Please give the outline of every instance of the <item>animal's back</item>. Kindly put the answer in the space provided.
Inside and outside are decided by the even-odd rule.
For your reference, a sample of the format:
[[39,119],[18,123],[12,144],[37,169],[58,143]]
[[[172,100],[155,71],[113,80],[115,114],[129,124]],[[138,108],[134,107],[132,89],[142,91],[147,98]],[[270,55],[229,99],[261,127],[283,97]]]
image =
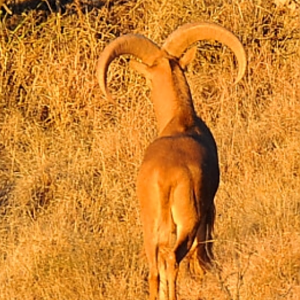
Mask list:
[[[147,219],[147,210],[151,214],[153,218],[161,213],[162,207],[171,208],[173,204],[172,201],[176,201],[178,207],[185,207],[199,214],[195,218],[200,217],[200,208],[205,209],[211,205],[219,183],[219,172],[217,151],[214,140],[210,132],[200,133],[192,129],[189,133],[179,133],[176,135],[159,137],[147,148],[143,162],[138,177],[137,187],[138,197],[141,203],[141,208],[145,213]],[[190,193],[194,194],[195,198],[191,200]],[[183,191],[186,195],[179,191]],[[185,213],[182,210],[181,214]]]
[[140,172],[139,177],[148,176],[156,176],[158,181],[160,177],[165,182],[164,185],[166,185],[166,181],[171,185],[175,184],[176,180],[176,176],[180,176],[179,174],[190,172],[198,178],[205,185],[215,193],[219,182],[219,174],[218,157],[216,144],[212,134],[203,121],[197,118],[195,126],[191,127],[183,132],[179,132],[176,134],[168,135],[159,137],[150,144],[146,150],[145,155]]

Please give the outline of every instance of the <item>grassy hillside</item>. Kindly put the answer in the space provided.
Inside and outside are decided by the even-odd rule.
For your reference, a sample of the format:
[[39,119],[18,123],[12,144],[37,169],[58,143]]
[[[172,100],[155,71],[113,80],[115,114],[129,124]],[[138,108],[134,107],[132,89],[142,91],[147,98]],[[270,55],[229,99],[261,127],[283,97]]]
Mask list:
[[182,0],[165,1],[139,0],[135,1],[99,1],[66,4],[56,12],[51,6],[23,9],[10,16],[2,9],[0,30],[0,299],[90,299],[145,299],[148,292],[147,280],[148,268],[144,253],[138,203],[135,192],[136,175],[146,147],[156,136],[156,122],[145,79],[129,69],[126,58],[122,58],[113,63],[109,71],[109,87],[117,103],[112,104],[103,97],[95,77],[95,66],[99,55],[107,43],[116,37],[130,32],[143,34],[160,45],[169,34],[181,24],[194,21],[212,21],[221,24],[235,33],[244,44],[248,58],[247,74],[237,86],[232,86],[236,73],[236,65],[232,53],[217,42],[205,41],[200,43],[197,59],[189,68],[187,73],[197,111],[210,127],[218,144],[221,169],[221,183],[216,199],[215,255],[222,272],[208,273],[202,280],[193,278],[182,267],[179,280],[179,299],[206,300],[218,299],[251,300],[300,299],[300,29],[300,8],[296,1],[291,1],[289,6],[276,6],[272,1]]

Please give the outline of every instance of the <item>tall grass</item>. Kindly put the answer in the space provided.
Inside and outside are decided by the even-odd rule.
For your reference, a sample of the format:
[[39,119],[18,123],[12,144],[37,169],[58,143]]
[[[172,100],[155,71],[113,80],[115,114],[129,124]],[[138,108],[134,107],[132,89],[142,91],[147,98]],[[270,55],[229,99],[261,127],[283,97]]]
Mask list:
[[219,23],[231,30],[240,38],[246,48],[248,59],[247,75],[238,86],[232,86],[236,73],[236,66],[232,53],[214,41],[200,42],[197,60],[190,66],[187,73],[197,111],[210,127],[218,144],[221,168],[221,184],[216,199],[217,215],[215,233],[215,249],[216,259],[222,271],[209,273],[201,280],[195,280],[181,269],[179,284],[180,299],[294,299],[300,299],[300,56],[300,8],[296,1],[290,6],[277,6],[271,1],[210,1],[159,1],[141,0],[137,1],[109,1],[95,7],[71,3],[58,13],[41,10],[24,10],[22,14],[9,16],[2,11],[0,27],[0,295],[0,299],[146,299],[148,266],[144,254],[138,203],[135,193],[135,179],[145,148],[156,137],[156,123],[145,80],[128,68],[126,57],[113,63],[109,71],[109,87],[117,103],[112,104],[102,96],[95,78],[95,66],[99,55],[107,43],[117,36],[131,32],[143,34],[161,45],[167,35],[183,23],[195,21],[211,21]]

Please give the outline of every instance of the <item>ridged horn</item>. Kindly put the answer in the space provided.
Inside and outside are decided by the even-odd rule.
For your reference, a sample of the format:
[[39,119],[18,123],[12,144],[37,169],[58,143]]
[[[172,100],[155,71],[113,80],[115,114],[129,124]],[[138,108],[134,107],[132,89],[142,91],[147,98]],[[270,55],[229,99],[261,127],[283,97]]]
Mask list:
[[106,76],[108,68],[111,62],[116,58],[121,55],[129,54],[133,55],[142,60],[142,62],[148,65],[152,64],[154,60],[161,51],[157,45],[153,42],[147,38],[142,35],[134,34],[129,34],[117,38],[110,43],[106,47],[101,54],[98,61],[96,73],[101,90],[106,96],[106,97],[112,101],[112,98],[109,92],[107,87]]
[[172,33],[169,36],[162,47],[162,49],[169,53],[171,55],[179,58],[184,52],[187,48],[196,42],[202,40],[207,40],[211,39],[216,40],[224,44],[230,48],[235,54],[237,58],[239,67],[238,75],[235,84],[240,81],[246,71],[247,61],[246,53],[242,44],[239,40],[233,33],[221,26],[214,23],[202,22],[197,22],[193,23],[186,24],[180,27]]

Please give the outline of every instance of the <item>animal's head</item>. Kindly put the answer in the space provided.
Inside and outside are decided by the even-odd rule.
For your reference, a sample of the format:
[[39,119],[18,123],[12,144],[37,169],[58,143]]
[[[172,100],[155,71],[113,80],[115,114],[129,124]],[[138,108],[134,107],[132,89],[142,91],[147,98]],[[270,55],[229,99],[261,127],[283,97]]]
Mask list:
[[185,52],[182,56],[178,58],[170,55],[166,51],[162,50],[159,51],[156,57],[151,65],[146,64],[143,62],[139,62],[135,60],[130,60],[130,66],[137,71],[145,76],[148,80],[152,82],[160,78],[164,78],[168,77],[172,73],[178,76],[182,75],[185,70],[187,66],[195,57],[197,48],[196,47],[192,47]]
[[119,37],[113,41],[105,48],[100,57],[97,69],[97,75],[101,89],[107,98],[111,98],[107,88],[106,79],[107,70],[111,62],[120,55],[130,54],[138,58],[141,62],[131,61],[130,65],[145,76],[149,80],[153,83],[154,79],[159,85],[164,83],[160,80],[171,74],[172,72],[184,77],[183,72],[188,64],[194,59],[196,51],[196,47],[189,48],[197,41],[211,39],[216,40],[228,46],[235,54],[238,60],[239,66],[239,71],[235,84],[243,77],[246,67],[246,55],[243,47],[240,41],[231,32],[219,25],[212,23],[201,23],[197,22],[195,23],[187,24],[180,27],[169,36],[161,48],[144,36],[136,34],[131,34]]

